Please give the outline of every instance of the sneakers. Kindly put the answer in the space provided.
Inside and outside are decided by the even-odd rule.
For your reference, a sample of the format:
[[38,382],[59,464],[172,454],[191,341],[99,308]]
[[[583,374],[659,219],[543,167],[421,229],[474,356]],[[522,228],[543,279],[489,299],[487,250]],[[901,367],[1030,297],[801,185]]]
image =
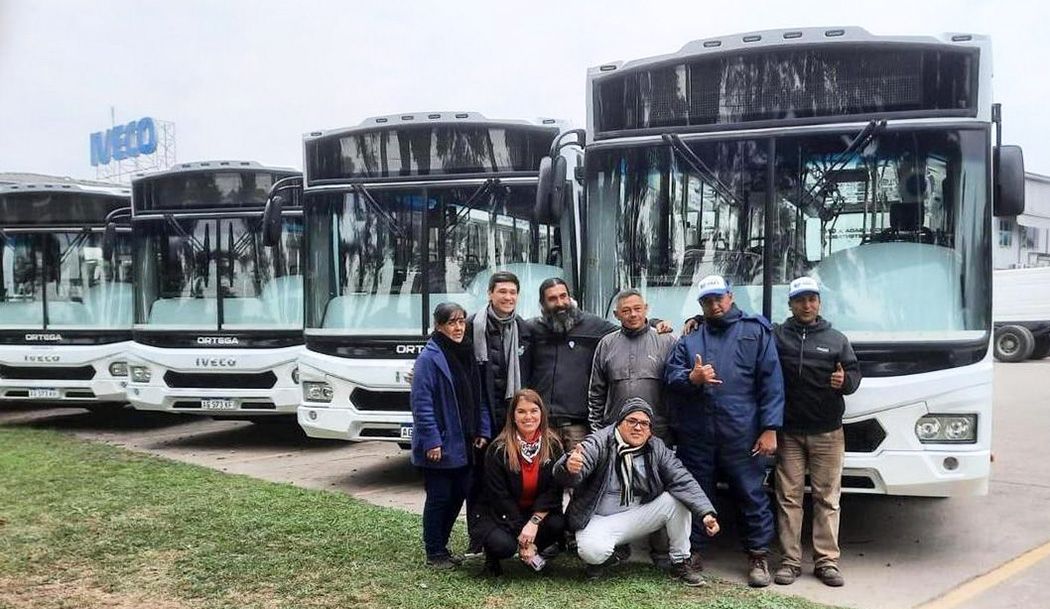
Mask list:
[[436,570],[449,570],[453,569],[459,565],[461,561],[454,560],[452,556],[445,555],[441,556],[428,557],[426,560],[426,566],[431,569]]
[[705,586],[706,582],[700,572],[693,569],[689,560],[683,560],[682,562],[672,563],[670,573],[673,578],[681,580],[684,585],[692,587],[698,587]]
[[844,579],[838,567],[834,565],[826,565],[818,567],[814,570],[814,575],[824,583],[825,585],[833,587],[840,587],[844,585]]
[[749,552],[749,559],[748,584],[751,587],[767,587],[771,582],[766,556],[765,552]]
[[781,585],[791,585],[801,574],[801,568],[793,565],[781,565],[774,574],[773,579],[776,584]]
[[689,559],[690,565],[693,570],[701,573],[704,569],[703,561],[701,553],[697,551],[692,551]]
[[585,568],[585,575],[588,580],[596,580],[601,578],[607,569],[626,561],[630,556],[631,551],[629,545],[624,545],[620,546],[616,546],[612,555],[602,563],[595,565],[588,564]]

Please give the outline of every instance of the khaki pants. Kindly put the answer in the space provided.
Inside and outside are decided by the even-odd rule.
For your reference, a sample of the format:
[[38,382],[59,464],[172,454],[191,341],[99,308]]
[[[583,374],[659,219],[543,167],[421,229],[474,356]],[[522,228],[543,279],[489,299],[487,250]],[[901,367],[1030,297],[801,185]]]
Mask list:
[[778,432],[778,457],[776,469],[776,509],[778,533],[783,552],[783,564],[802,568],[801,538],[805,473],[809,471],[813,511],[812,541],[815,567],[837,565],[840,555],[838,540],[840,513],[841,478],[844,458],[844,432],[840,428],[831,432],[815,434],[794,434]]
[[572,424],[566,426],[552,427],[552,430],[556,432],[562,444],[563,451],[567,453],[573,450],[589,433],[589,427],[585,424]]

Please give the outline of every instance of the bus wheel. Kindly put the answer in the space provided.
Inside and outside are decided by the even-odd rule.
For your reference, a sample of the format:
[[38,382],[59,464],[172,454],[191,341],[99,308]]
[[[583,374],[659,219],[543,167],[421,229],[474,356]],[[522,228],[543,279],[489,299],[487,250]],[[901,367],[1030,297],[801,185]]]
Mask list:
[[1000,327],[995,333],[994,345],[994,355],[997,360],[1010,363],[1023,361],[1031,355],[1035,346],[1035,340],[1029,330],[1023,326],[1008,325]]
[[1050,334],[1044,334],[1034,340],[1034,347],[1032,352],[1028,358],[1035,360],[1040,360],[1050,355]]

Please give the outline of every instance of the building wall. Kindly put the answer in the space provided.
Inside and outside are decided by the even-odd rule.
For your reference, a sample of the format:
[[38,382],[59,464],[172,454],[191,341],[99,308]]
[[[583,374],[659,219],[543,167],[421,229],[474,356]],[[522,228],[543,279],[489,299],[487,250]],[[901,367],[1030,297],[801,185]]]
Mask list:
[[1020,268],[1039,266],[1050,266],[1050,177],[1026,172],[1025,203],[1025,213],[1017,218],[993,218],[993,264],[995,269]]

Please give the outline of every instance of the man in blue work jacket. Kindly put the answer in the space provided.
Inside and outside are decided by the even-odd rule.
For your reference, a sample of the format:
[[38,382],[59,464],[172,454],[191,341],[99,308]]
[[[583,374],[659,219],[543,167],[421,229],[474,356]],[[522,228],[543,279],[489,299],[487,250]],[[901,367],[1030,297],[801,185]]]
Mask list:
[[[784,384],[770,322],[761,316],[745,314],[734,303],[730,285],[722,276],[712,275],[701,279],[699,297],[703,316],[697,329],[679,340],[669,356],[664,373],[677,412],[678,430],[678,457],[711,497],[714,493],[717,472],[726,480],[743,516],[741,533],[749,561],[748,582],[752,587],[764,587],[771,583],[766,555],[774,536],[774,520],[769,500],[762,486],[768,460],[777,451],[776,431],[781,427],[784,407]],[[691,538],[694,567],[701,568],[700,555],[707,537],[695,527]]]

